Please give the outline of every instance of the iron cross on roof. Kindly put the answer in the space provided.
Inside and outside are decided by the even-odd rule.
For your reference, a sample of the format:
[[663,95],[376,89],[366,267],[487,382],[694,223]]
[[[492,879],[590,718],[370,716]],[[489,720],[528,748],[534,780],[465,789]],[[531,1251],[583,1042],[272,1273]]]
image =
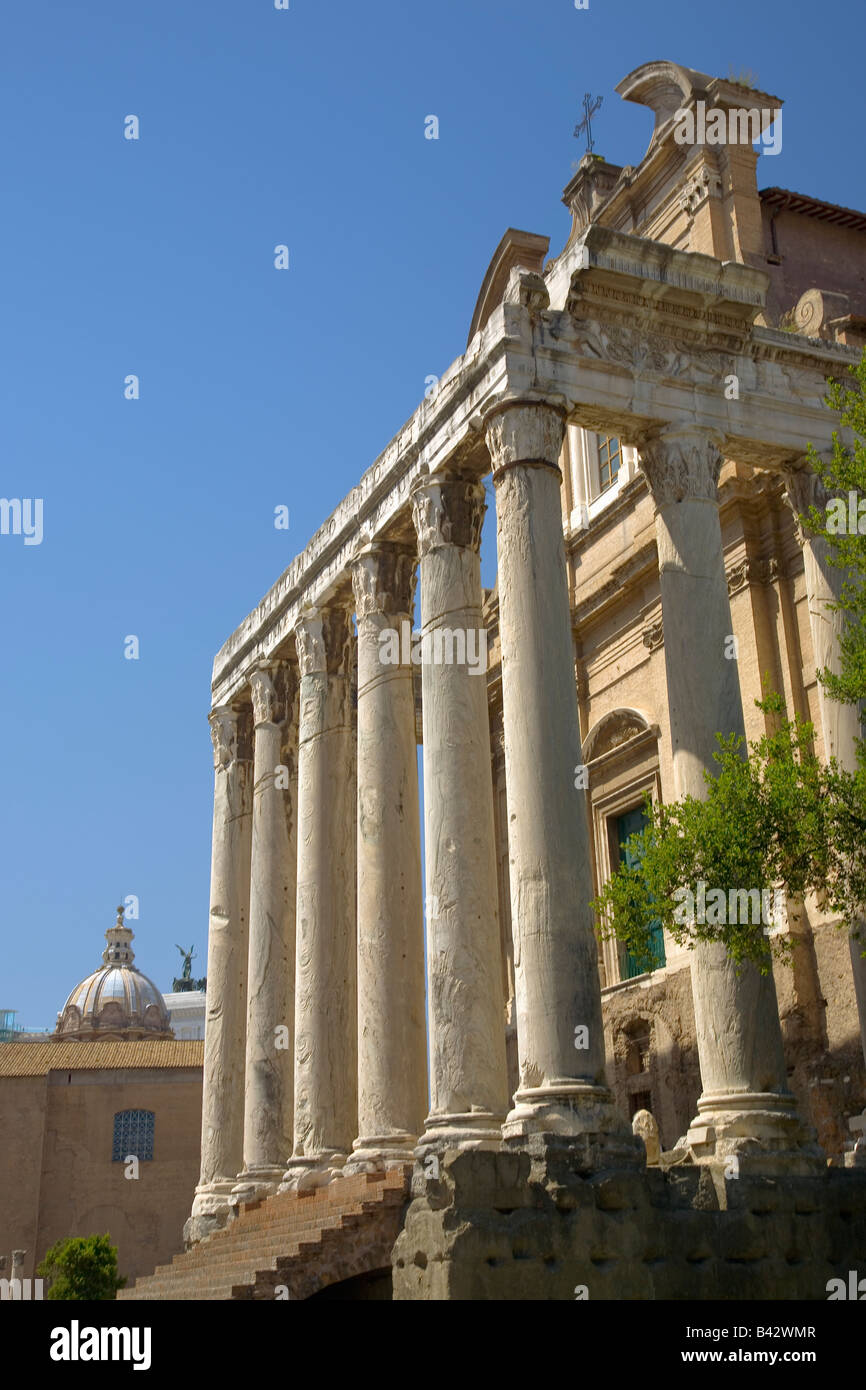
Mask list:
[[593,143],[591,127],[591,117],[600,109],[603,99],[602,95],[593,99],[590,93],[586,93],[583,100],[584,119],[576,125],[574,132],[574,138],[578,138],[582,132],[586,131],[587,141],[587,153],[593,153]]

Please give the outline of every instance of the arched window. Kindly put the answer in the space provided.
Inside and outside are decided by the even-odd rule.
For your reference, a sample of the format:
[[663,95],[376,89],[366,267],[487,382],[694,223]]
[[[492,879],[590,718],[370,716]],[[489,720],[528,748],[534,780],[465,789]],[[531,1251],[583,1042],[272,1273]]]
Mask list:
[[133,1155],[142,1161],[153,1160],[153,1154],[155,1113],[147,1110],[132,1109],[115,1113],[114,1126],[112,1162],[122,1162]]

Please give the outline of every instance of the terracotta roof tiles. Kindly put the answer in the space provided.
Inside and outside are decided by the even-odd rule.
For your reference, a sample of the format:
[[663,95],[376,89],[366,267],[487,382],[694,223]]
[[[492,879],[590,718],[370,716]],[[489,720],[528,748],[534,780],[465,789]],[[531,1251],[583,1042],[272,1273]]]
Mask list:
[[0,1043],[0,1076],[15,1077],[42,1075],[55,1070],[176,1069],[203,1066],[204,1044],[202,1040],[127,1040],[87,1042]]

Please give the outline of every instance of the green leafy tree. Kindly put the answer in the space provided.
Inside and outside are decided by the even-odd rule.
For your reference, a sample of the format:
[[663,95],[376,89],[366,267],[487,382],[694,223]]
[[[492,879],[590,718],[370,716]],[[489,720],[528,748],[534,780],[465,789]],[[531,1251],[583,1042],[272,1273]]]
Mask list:
[[109,1301],[115,1299],[117,1290],[125,1286],[126,1279],[117,1275],[117,1248],[111,1245],[109,1234],[70,1238],[60,1241],[48,1250],[37,1271],[38,1276],[50,1281],[47,1298],[53,1300]]
[[[718,736],[717,773],[705,772],[706,798],[689,796],[669,805],[655,805],[646,797],[646,827],[628,841],[629,853],[595,901],[602,936],[617,936],[635,956],[646,956],[654,918],[681,944],[720,940],[736,963],[752,960],[766,973],[775,953],[790,955],[790,939],[775,935],[766,910],[779,890],[794,898],[812,892],[848,928],[857,927],[866,913],[866,742],[859,740],[855,771],[815,758],[811,723],[787,718],[782,697],[767,689],[759,704],[771,730],[746,750],[743,738]],[[827,542],[829,559],[845,572],[838,607],[846,616],[839,673],[818,672],[830,698],[853,703],[866,699],[866,352],[852,372],[854,387],[831,384],[827,402],[854,433],[854,446],[844,446],[835,432],[832,459],[826,463],[810,449],[810,463],[830,493],[845,497],[846,526],[841,528],[841,506],[831,496],[823,510],[813,508],[801,520],[810,534]],[[851,496],[863,505],[863,533],[851,527]],[[697,901],[700,883],[716,895],[712,904]]]

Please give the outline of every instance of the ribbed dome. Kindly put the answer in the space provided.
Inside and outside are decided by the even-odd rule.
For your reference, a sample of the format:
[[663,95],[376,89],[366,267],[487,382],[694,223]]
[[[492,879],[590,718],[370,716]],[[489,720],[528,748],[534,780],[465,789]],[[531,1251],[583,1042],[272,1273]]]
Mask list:
[[162,994],[154,983],[133,965],[134,953],[131,946],[133,934],[123,921],[123,908],[118,908],[117,922],[105,933],[107,945],[103,953],[103,965],[78,984],[68,997],[60,1014],[54,1036],[65,1040],[105,1038],[173,1038],[168,1012]]

